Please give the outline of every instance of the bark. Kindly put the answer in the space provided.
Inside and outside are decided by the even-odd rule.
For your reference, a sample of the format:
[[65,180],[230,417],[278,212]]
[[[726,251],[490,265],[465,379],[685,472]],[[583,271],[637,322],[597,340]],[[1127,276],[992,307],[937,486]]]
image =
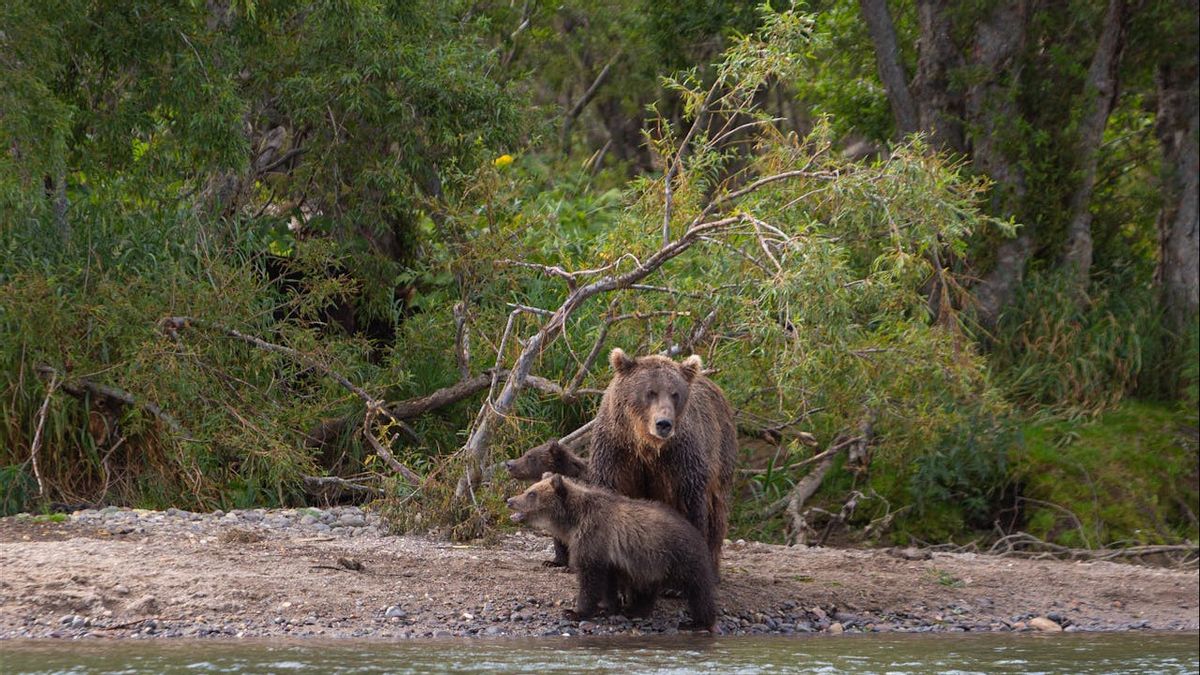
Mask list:
[[1099,149],[1110,112],[1116,104],[1118,93],[1118,69],[1125,42],[1125,35],[1132,9],[1127,0],[1109,0],[1103,21],[1101,34],[1089,68],[1084,88],[1084,115],[1077,140],[1076,155],[1079,162],[1078,181],[1070,202],[1070,217],[1064,261],[1066,265],[1073,267],[1080,287],[1085,288],[1093,258],[1093,241],[1091,233],[1092,215],[1090,205],[1095,186]]
[[920,35],[917,72],[912,87],[916,100],[920,128],[925,131],[936,148],[960,153],[964,151],[961,96],[952,87],[950,76],[952,71],[962,65],[962,57],[952,38],[951,22],[948,14],[951,4],[948,0],[919,0],[917,4]]
[[1011,299],[1016,289],[1022,283],[1027,262],[1033,252],[1034,242],[1031,234],[1024,231],[1014,239],[1006,240],[998,247],[995,264],[989,273],[984,276],[974,290],[974,295],[978,319],[985,328],[993,328],[998,321],[1001,312]]
[[[1168,329],[1178,337],[1194,327],[1200,310],[1197,219],[1200,164],[1198,160],[1199,127],[1197,78],[1200,74],[1197,62],[1193,21],[1190,29],[1193,33],[1191,48],[1174,52],[1180,57],[1177,61],[1161,64],[1157,76],[1159,97],[1156,130],[1163,152],[1163,205],[1158,217],[1160,259],[1156,274]],[[1194,20],[1197,3],[1193,0],[1187,3]]]
[[979,130],[970,137],[972,160],[975,168],[995,180],[992,198],[992,213],[1005,218],[1016,215],[1026,195],[1025,175],[1017,157],[1010,157],[1005,148],[1016,145],[1010,141],[1021,131],[1016,127],[1021,115],[1016,102],[1020,78],[1019,60],[1026,41],[1028,18],[1027,4],[1023,0],[1003,2],[979,25],[972,48],[972,66],[976,71],[993,74],[985,80],[970,87],[966,93],[965,110],[972,127]]
[[[1011,156],[1006,149],[1015,146],[1009,141],[1020,131],[1016,128],[1021,118],[1016,95],[1021,81],[1020,56],[1026,45],[1029,9],[1025,0],[1015,0],[999,4],[979,26],[972,47],[972,65],[980,72],[993,74],[989,78],[972,86],[966,93],[965,110],[971,125],[980,131],[971,136],[972,160],[976,168],[994,180],[990,211],[1003,218],[1016,217],[1027,195],[1026,177],[1019,158]],[[1033,234],[1027,224],[1017,238],[1003,241],[998,248],[995,264],[974,289],[978,317],[985,327],[992,328],[1023,279],[1027,263],[1033,251]]]
[[918,110],[908,85],[907,75],[903,65],[893,20],[888,8],[886,0],[860,0],[860,11],[873,43],[879,75],[888,97],[895,121],[897,134],[902,137],[920,130]]

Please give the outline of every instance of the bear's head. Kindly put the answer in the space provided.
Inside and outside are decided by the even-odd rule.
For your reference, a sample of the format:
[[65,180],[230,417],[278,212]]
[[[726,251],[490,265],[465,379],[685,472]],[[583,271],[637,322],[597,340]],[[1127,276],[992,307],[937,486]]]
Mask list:
[[608,391],[615,397],[614,401],[630,419],[635,434],[653,446],[660,446],[673,437],[688,403],[691,384],[702,371],[702,362],[698,355],[689,356],[680,363],[666,357],[655,355],[632,358],[618,347],[610,352],[610,363],[616,373]]
[[504,462],[505,467],[513,478],[520,480],[538,480],[544,473],[551,472],[574,478],[580,478],[586,470],[586,463],[555,438],[529,450],[518,458]]
[[570,521],[567,511],[567,500],[569,492],[575,487],[560,475],[546,472],[541,479],[520,495],[507,499],[506,504],[513,512],[510,516],[510,520],[548,531],[556,535],[564,531]]

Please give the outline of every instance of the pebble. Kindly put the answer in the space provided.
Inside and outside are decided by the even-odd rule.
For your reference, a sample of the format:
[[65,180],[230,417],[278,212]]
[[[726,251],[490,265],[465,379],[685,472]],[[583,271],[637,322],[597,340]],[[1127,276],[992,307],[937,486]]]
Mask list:
[[406,612],[398,606],[389,606],[385,611],[384,616],[387,618],[403,618],[407,616]]

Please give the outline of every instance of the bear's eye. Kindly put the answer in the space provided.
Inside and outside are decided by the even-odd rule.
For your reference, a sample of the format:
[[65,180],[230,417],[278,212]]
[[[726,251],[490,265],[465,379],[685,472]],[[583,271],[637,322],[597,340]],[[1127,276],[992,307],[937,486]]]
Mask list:
[[672,392],[671,397],[673,401],[677,403],[679,401],[680,395],[678,392]]
[[657,392],[652,390],[650,391],[649,391],[647,396],[649,400],[653,400],[657,398]]

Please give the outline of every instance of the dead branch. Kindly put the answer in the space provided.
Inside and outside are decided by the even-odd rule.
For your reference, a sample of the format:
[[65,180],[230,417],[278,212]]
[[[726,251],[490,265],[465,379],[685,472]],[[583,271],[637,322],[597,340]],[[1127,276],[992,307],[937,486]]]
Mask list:
[[845,527],[856,509],[860,499],[864,497],[863,493],[857,490],[852,490],[849,498],[844,504],[841,511],[828,521],[820,539],[817,545],[821,547],[825,545],[832,531],[834,524]]
[[824,476],[832,466],[837,454],[846,448],[850,448],[851,456],[857,453],[865,455],[866,449],[873,437],[873,413],[869,410],[860,424],[860,432],[859,436],[836,443],[825,452],[796,464],[801,465],[821,460],[819,464],[795,484],[787,502],[787,511],[792,521],[792,543],[803,545],[807,543],[807,522],[801,510],[804,504],[819,488]]
[[[191,440],[190,436],[176,418],[162,410],[161,406],[149,401],[139,402],[133,394],[113,386],[100,384],[86,378],[81,378],[72,382],[61,378],[61,389],[76,398],[82,398],[87,393],[126,405],[139,407],[160,420],[177,435],[185,440]],[[53,377],[63,378],[61,374],[51,366],[42,364],[35,367],[39,373]]]
[[566,154],[571,129],[576,119],[593,99],[600,88],[607,81],[613,65],[623,56],[623,50],[619,49],[594,79],[591,84],[567,112],[565,117],[560,135],[560,146]]
[[1115,548],[1074,548],[1048,542],[1031,534],[1020,531],[1001,537],[985,553],[1002,557],[1018,557],[1036,559],[1055,559],[1101,561],[1135,558],[1139,559],[1148,556],[1178,556],[1173,561],[1177,566],[1195,565],[1200,556],[1200,546],[1194,543],[1159,545],[1144,545]]
[[1052,508],[1064,513],[1071,518],[1084,544],[1084,548],[1091,549],[1092,547],[1083,524],[1076,514],[1063,506],[1050,502],[1018,495],[1017,500]]
[[37,423],[33,440],[30,447],[30,456],[32,467],[38,487],[39,497],[45,497],[45,488],[38,461],[38,453],[40,449],[45,422],[50,401],[58,385],[58,376],[53,374],[47,387],[46,396],[38,414]]
[[559,442],[567,446],[577,450],[581,440],[589,436],[596,421],[593,419],[578,428],[574,431],[559,439]]
[[363,431],[364,437],[379,457],[395,472],[404,478],[410,485],[417,486],[421,481],[420,476],[399,462],[384,445],[380,443],[373,430],[372,424],[380,408],[369,408],[364,418]]
[[341,492],[362,493],[373,495],[382,495],[382,491],[377,487],[360,483],[336,476],[303,476],[302,480],[307,491],[314,495],[327,495],[332,492],[335,496]]

